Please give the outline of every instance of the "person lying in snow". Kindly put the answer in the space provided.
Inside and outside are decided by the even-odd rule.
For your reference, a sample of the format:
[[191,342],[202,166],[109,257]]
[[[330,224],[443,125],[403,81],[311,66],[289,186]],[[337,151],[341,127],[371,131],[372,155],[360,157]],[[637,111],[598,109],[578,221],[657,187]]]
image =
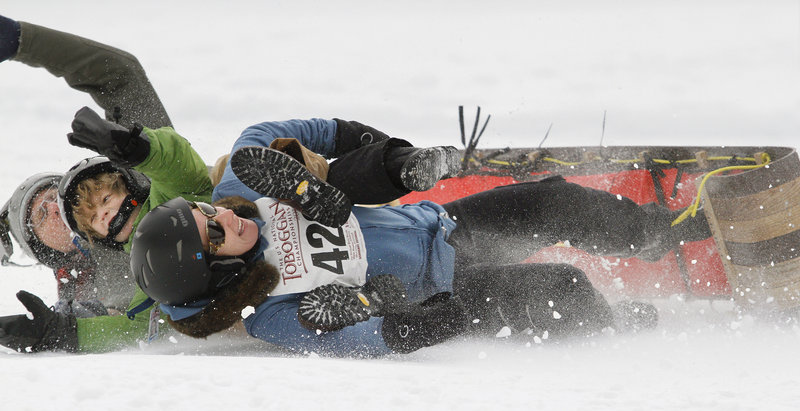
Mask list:
[[[470,330],[495,333],[501,324],[515,330],[558,336],[594,334],[606,327],[620,327],[638,316],[640,324],[653,326],[657,316],[650,305],[620,305],[619,317],[579,269],[563,264],[525,264],[519,262],[541,248],[563,241],[594,254],[657,260],[680,242],[707,239],[711,232],[702,216],[671,227],[671,222],[681,213],[653,204],[639,206],[629,199],[567,182],[561,177],[499,187],[441,205],[431,202],[374,208],[353,207],[347,223],[335,229],[310,221],[278,201],[247,189],[258,186],[256,174],[244,169],[243,178],[228,172],[214,191],[215,206],[176,197],[145,215],[133,238],[131,266],[139,286],[169,315],[172,327],[194,337],[205,337],[228,327],[247,312],[244,322],[249,335],[299,353],[313,352],[333,356],[369,356],[411,352]],[[389,301],[386,310],[377,309],[375,317],[356,319],[343,325],[323,317],[343,314],[329,298],[341,298],[348,288],[326,289],[332,283],[356,288],[373,301]],[[237,157],[255,158],[267,148],[243,147],[231,160],[236,169]],[[303,314],[302,308],[315,306],[330,310],[319,316]],[[400,304],[404,298],[417,303]]]
[[[2,214],[4,226],[35,259],[53,268],[62,284],[72,284],[69,288],[61,286],[59,295],[65,298],[65,304],[56,304],[56,308],[69,317],[87,317],[106,313],[107,307],[122,311],[137,289],[128,276],[129,258],[125,252],[113,250],[123,245],[124,235],[118,235],[119,239],[98,238],[102,242],[112,247],[94,247],[90,251],[84,242],[91,238],[84,233],[83,239],[72,239],[71,231],[60,216],[66,215],[75,229],[78,225],[69,213],[61,213],[51,199],[64,175],[60,173],[46,173],[34,176],[23,183]],[[169,126],[169,118],[136,58],[126,52],[80,37],[0,16],[0,33],[3,59],[9,57],[35,67],[44,67],[57,76],[63,76],[70,86],[88,92],[106,111],[106,119],[116,119],[117,124],[103,121],[89,109],[84,110],[76,121],[84,127],[88,124],[103,129],[107,136],[114,132],[133,143],[142,142],[127,129],[134,126],[130,116],[114,116],[115,112],[131,113],[148,124]],[[415,172],[443,155],[453,161],[455,149],[416,150],[405,146],[394,148],[386,144],[383,150],[370,149],[350,158],[358,164],[347,166],[347,161],[334,162],[335,168],[329,171],[328,179],[358,201],[369,203],[381,203],[408,193],[408,188],[388,189],[379,192],[369,189],[370,182],[365,177],[386,179],[385,173],[375,172],[372,166],[382,166],[383,161],[391,162],[405,171],[403,184],[416,190],[425,189],[437,173]],[[86,342],[83,346],[88,350],[102,350],[132,342],[145,336],[148,322],[105,319],[66,321],[69,325],[76,323]],[[122,167],[107,159],[98,157],[81,161],[67,173],[69,183],[62,184],[65,193],[89,176],[101,171],[116,172],[119,191],[145,198],[149,193],[150,180],[135,170]],[[370,142],[390,139],[384,133],[362,124],[337,119],[334,126],[335,142],[327,144],[338,154],[345,154]],[[0,320],[13,347],[14,321],[19,320],[17,315]],[[109,338],[109,343],[92,343],[102,330],[109,330],[110,336],[124,334],[130,338]],[[104,278],[123,279],[112,284],[84,279],[97,277],[90,269],[103,270]],[[6,233],[3,243],[6,258],[14,251]],[[37,297],[27,293],[26,305],[38,306]],[[121,156],[116,151],[117,163],[127,165],[129,153]],[[107,305],[113,300],[112,308],[97,304],[84,295],[93,296]],[[339,169],[362,177],[340,176]],[[314,205],[314,196],[306,196],[306,205]],[[15,330],[25,333],[29,324],[25,323]],[[70,202],[62,202],[61,208],[70,208]],[[31,344],[34,350],[48,344]],[[148,150],[140,144],[139,155]],[[426,179],[414,180],[416,175],[424,175]],[[119,218],[123,222],[132,223],[133,219]],[[77,145],[88,145],[78,137]],[[324,179],[315,184],[327,185]],[[101,138],[98,144],[109,143]],[[70,280],[68,276],[75,276],[78,280]],[[69,50],[68,55],[57,51]],[[39,224],[31,223],[33,217]],[[127,212],[135,211],[128,206]]]
[[[61,218],[57,202],[57,187],[64,173],[46,172],[33,175],[20,184],[0,211],[0,238],[2,242],[2,265],[13,264],[10,259],[14,253],[12,236],[24,253],[53,270],[57,282],[59,302],[55,305],[57,309],[83,317],[105,314],[107,309],[117,312],[124,311],[136,288],[129,275],[129,258],[126,253],[100,248],[90,251],[86,242],[73,236]],[[86,38],[25,22],[18,22],[0,15],[0,62],[5,60],[16,61],[34,67],[43,67],[55,76],[63,78],[70,87],[89,94],[105,111],[106,118],[128,127],[133,125],[133,119],[157,128],[171,125],[168,115],[139,61],[132,55],[124,51]]]

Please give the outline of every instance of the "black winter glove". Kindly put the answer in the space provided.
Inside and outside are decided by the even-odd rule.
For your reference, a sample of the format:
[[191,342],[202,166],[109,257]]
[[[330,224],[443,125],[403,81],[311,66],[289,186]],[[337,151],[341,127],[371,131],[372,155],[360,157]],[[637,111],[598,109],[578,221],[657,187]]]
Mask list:
[[335,145],[334,156],[337,157],[359,148],[365,145],[375,143],[389,139],[389,136],[378,130],[354,121],[347,121],[336,118],[334,120],[337,124],[337,130],[335,136]]
[[382,334],[384,341],[390,349],[398,353],[409,353],[424,347],[436,345],[462,333],[468,328],[468,318],[464,306],[458,298],[451,298],[451,293],[443,292],[435,295],[419,304],[412,305],[404,311],[386,314],[382,327]]
[[102,119],[96,112],[87,107],[83,107],[76,114],[72,124],[73,133],[67,133],[69,144],[76,146],[89,149],[107,157],[117,165],[128,168],[135,166],[145,160],[150,150],[150,140],[142,131],[142,127],[136,123],[130,131],[122,126]]
[[30,320],[27,315],[16,315],[0,317],[0,344],[20,352],[33,352],[63,350],[70,352],[76,352],[78,347],[77,334],[77,323],[74,316],[53,312],[45,305],[39,297],[25,291],[19,291],[16,296],[34,317]]

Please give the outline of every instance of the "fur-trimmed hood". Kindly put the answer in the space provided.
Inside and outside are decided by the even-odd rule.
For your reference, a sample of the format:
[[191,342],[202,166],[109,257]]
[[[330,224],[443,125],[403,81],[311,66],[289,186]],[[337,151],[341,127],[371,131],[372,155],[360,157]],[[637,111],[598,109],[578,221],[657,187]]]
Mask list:
[[256,307],[264,301],[277,284],[279,279],[278,269],[264,261],[257,261],[249,264],[239,280],[223,289],[213,297],[210,303],[198,313],[185,319],[175,321],[168,317],[168,322],[175,330],[195,338],[204,338],[210,335],[227,329],[242,319],[241,312],[248,306]]

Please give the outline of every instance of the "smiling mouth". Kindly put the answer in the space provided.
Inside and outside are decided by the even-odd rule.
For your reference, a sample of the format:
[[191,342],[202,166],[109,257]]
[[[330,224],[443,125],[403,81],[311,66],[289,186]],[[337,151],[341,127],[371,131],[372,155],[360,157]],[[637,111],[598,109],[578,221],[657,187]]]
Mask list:
[[238,233],[240,236],[242,235],[244,230],[244,226],[242,221],[241,218],[238,221]]

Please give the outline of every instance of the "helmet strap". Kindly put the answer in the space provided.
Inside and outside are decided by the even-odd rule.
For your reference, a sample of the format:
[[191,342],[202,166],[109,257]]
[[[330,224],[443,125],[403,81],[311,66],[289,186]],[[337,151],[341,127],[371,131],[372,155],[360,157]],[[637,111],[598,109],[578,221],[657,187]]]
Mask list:
[[227,285],[246,269],[248,263],[253,260],[256,254],[260,249],[260,241],[259,239],[250,250],[238,256],[227,256],[207,255],[208,265],[214,276],[212,287],[214,287],[215,291]]
[[108,231],[108,235],[106,236],[106,240],[115,241],[115,237],[119,234],[135,209],[140,203],[131,195],[127,195],[123,201],[116,215],[109,224]]

